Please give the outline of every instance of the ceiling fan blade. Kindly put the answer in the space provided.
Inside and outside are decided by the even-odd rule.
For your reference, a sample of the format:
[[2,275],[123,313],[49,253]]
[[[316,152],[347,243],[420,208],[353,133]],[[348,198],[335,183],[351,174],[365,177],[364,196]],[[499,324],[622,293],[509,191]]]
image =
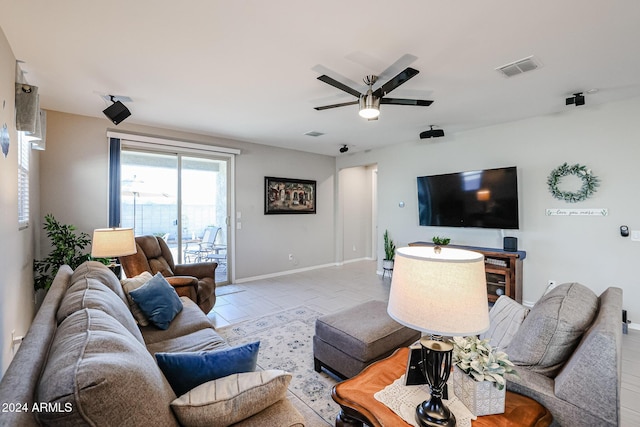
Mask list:
[[419,71],[408,66],[407,68],[398,74],[375,91],[374,90],[374,95],[381,97],[387,94],[407,81],[419,73]]
[[342,103],[329,105],[318,107],[314,107],[314,109],[319,111],[334,108],[358,104],[358,100],[354,101],[353,101]]
[[428,100],[416,100],[412,99],[390,98],[381,98],[380,103],[383,104],[399,105],[418,106],[430,106],[434,101]]
[[360,97],[361,93],[355,89],[352,88],[326,75],[320,75],[317,79],[321,81],[348,93],[358,98]]
[[419,58],[415,56],[410,54],[405,54],[379,74],[377,83],[373,85],[373,90],[376,90],[393,77],[400,73],[400,72],[408,67]]

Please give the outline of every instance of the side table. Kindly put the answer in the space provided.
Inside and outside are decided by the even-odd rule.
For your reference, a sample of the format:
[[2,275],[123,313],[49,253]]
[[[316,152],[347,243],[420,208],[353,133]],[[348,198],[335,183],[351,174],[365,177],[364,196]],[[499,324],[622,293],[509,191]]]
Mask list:
[[[369,366],[356,376],[335,385],[332,390],[332,399],[341,406],[341,410],[336,419],[335,427],[361,427],[365,424],[374,427],[392,426],[405,427],[411,427],[388,407],[374,398],[374,394],[391,384],[405,372],[408,356],[408,348],[401,348],[390,356]],[[550,425],[553,419],[551,413],[541,404],[530,398],[507,390],[505,405],[505,413],[479,417],[471,423],[473,427],[487,427],[501,425],[532,427],[546,427]]]

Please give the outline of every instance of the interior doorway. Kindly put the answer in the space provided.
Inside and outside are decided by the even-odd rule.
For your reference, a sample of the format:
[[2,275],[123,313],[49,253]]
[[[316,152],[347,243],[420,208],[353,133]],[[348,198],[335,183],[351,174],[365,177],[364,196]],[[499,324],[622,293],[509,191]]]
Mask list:
[[338,228],[337,251],[339,261],[348,262],[364,259],[377,260],[377,164],[372,165],[360,166],[341,169],[338,174],[338,216],[337,220]]

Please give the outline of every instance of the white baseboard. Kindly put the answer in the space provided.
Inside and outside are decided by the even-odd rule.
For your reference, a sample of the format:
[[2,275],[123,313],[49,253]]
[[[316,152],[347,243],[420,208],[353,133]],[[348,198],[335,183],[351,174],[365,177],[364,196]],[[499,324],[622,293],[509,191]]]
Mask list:
[[298,269],[290,270],[283,271],[264,275],[249,277],[240,279],[236,279],[233,283],[238,284],[252,281],[265,279],[282,276],[303,272],[329,267],[334,267],[340,265],[339,263],[331,263],[327,264],[307,267]]
[[337,265],[342,265],[356,262],[365,261],[373,261],[374,259],[370,257],[364,257],[360,258],[347,260],[345,260],[336,264]]

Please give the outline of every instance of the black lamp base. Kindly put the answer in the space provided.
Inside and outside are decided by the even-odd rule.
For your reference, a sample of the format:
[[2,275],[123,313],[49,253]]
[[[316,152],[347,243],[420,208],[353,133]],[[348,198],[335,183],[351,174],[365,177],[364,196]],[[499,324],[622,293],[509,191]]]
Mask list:
[[108,265],[108,267],[116,276],[119,280],[121,277],[121,271],[122,269],[120,264],[119,264],[112,263]]
[[441,399],[433,399],[426,401],[417,406],[416,411],[416,420],[420,427],[456,427],[456,419],[453,413],[442,403]]
[[420,427],[452,427],[456,426],[456,419],[454,415],[444,404],[442,400],[443,394],[451,369],[452,355],[453,345],[447,341],[436,341],[424,337],[420,340],[423,363],[422,368],[425,376],[430,387],[430,400],[424,402],[417,406],[416,411],[416,420]]

